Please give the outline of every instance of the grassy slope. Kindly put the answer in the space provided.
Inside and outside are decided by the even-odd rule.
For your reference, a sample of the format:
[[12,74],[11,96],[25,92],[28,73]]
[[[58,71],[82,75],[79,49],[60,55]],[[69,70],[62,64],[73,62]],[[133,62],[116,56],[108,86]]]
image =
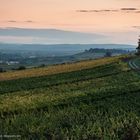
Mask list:
[[[12,72],[0,73],[0,81],[7,80],[17,79],[21,78],[32,77],[48,75],[56,74],[61,73],[70,72],[79,70],[84,69],[93,68],[97,66],[104,65],[102,64],[107,64],[118,60],[119,59],[121,58],[119,57],[109,57],[111,58],[102,59],[94,60],[80,61],[82,62],[68,64],[56,65],[43,68],[39,68],[29,69],[17,72],[16,70],[16,72]],[[123,57],[125,56],[120,56]]]
[[[27,78],[22,75],[22,79],[9,80],[0,82],[0,110],[1,122],[0,132],[8,134],[19,134],[26,139],[30,137],[37,139],[64,139],[68,138],[75,139],[121,139],[129,137],[132,133],[136,137],[139,132],[140,126],[140,102],[139,104],[140,97],[139,93],[140,89],[140,77],[133,71],[128,68],[127,64],[121,61],[121,58],[115,57],[114,58],[97,60],[86,63],[80,70],[76,68],[77,71],[69,72],[71,71],[65,69],[65,73],[55,73],[55,75],[46,75],[44,76]],[[77,62],[76,66],[79,65]]]

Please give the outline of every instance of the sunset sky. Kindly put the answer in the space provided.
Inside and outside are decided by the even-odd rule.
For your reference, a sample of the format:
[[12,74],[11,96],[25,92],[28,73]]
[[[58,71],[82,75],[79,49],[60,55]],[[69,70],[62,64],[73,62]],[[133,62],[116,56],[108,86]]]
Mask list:
[[[56,29],[79,32],[93,33],[111,36],[112,40],[111,38],[105,41],[105,43],[115,43],[119,41],[122,43],[128,43],[135,44],[140,33],[140,0],[0,0],[0,28],[12,27],[23,28],[35,28]],[[3,38],[1,34],[0,39],[1,43]]]

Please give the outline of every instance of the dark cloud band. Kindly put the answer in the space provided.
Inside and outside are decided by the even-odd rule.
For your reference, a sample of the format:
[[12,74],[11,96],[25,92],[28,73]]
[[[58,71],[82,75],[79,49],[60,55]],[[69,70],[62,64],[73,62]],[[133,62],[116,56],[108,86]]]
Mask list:
[[140,9],[134,8],[122,8],[119,10],[126,11],[135,11]]
[[128,12],[126,13],[130,12],[129,13],[131,12],[136,13],[140,13],[140,9],[134,8],[121,8],[119,9],[100,9],[88,10],[84,9],[75,11],[77,12],[86,13],[91,13],[94,12],[92,13],[105,12]]

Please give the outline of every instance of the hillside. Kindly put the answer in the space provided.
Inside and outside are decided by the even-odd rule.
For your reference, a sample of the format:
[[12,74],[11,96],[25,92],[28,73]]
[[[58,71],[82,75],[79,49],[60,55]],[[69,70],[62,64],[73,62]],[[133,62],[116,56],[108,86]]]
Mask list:
[[14,72],[12,71],[4,73],[0,73],[0,81],[3,80],[17,79],[19,78],[32,77],[48,75],[56,74],[65,72],[69,72],[83,69],[93,68],[97,66],[104,65],[102,64],[107,64],[115,61],[119,59],[121,57],[117,56],[119,57],[112,57],[104,59],[99,59],[95,61],[96,60],[87,61],[89,60],[85,61],[81,61],[77,63],[66,64],[50,66],[49,67],[41,68],[28,69],[23,71],[14,71]]
[[110,139],[119,140],[138,139],[140,127],[140,110],[139,108],[140,104],[139,99],[140,101],[140,75],[135,71],[131,70],[126,61],[129,57],[124,55],[115,57],[105,58],[89,61],[83,61],[75,63],[59,65],[42,68],[31,69],[20,71],[1,73],[0,76],[0,124],[0,131],[3,134],[7,134],[20,135],[22,139],[47,139],[49,140],[54,139],[95,140]]
[[[86,49],[85,51],[74,55],[73,56],[77,59],[81,60],[92,59],[102,58],[107,55],[105,54],[109,52],[111,55],[111,56],[115,56],[124,54],[128,54],[130,52],[128,50],[122,49],[105,49],[93,48],[95,49],[91,48],[88,50]],[[131,53],[133,53],[132,50]]]
[[30,53],[35,55],[36,54],[50,56],[54,55],[56,56],[60,56],[73,55],[77,53],[83,52],[86,49],[94,48],[98,48],[103,49],[101,48],[108,49],[120,49],[131,50],[135,50],[136,46],[135,45],[119,44],[49,44],[51,45],[47,44],[10,44],[0,43],[0,51],[2,52],[15,53],[21,53],[25,55],[25,54]]
[[[112,56],[120,55],[125,54],[132,53],[134,52],[136,47],[132,45],[114,44],[60,44],[53,45],[33,44],[0,44],[0,68],[4,71],[12,71],[19,68],[19,67],[23,66],[27,68],[38,67],[45,65],[49,66],[52,65],[65,63],[69,63],[83,60],[92,59],[102,58],[102,57],[106,56],[106,51],[111,52]],[[92,50],[95,52],[89,51],[87,50]],[[115,49],[110,49],[113,48]]]

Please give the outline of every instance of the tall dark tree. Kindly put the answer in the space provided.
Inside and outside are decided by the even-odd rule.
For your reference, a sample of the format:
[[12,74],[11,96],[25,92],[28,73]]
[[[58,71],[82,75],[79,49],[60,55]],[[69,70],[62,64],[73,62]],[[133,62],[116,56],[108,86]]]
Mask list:
[[[136,48],[137,49],[137,53],[135,54],[140,55],[140,38],[139,38],[139,41],[138,41],[138,47]],[[139,36],[140,37],[140,36]]]

